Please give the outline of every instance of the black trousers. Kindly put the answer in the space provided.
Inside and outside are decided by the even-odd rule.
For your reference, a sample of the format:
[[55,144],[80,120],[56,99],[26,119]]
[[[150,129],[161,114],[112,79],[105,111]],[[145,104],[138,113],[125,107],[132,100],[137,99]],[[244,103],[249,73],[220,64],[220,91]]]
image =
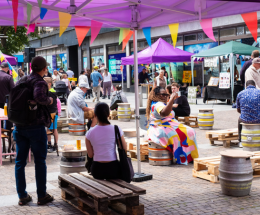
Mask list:
[[96,179],[102,179],[100,180],[107,179],[119,179],[120,175],[119,161],[117,160],[106,163],[102,163],[94,161],[93,162],[91,168],[91,172],[92,176]]
[[177,108],[173,107],[172,109],[175,113],[175,116],[189,116],[182,108],[178,107]]
[[241,142],[241,134],[242,128],[242,124],[239,124],[243,122],[241,120],[239,116],[238,123],[238,130],[239,142]]

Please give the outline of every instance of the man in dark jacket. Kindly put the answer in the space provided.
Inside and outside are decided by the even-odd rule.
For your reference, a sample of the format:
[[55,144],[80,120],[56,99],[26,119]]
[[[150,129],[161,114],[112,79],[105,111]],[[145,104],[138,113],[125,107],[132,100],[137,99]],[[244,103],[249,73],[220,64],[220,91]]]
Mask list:
[[32,123],[28,125],[21,125],[17,124],[13,132],[14,138],[16,142],[16,163],[15,167],[16,187],[19,198],[18,205],[24,205],[33,200],[32,198],[26,191],[25,170],[26,162],[30,148],[34,155],[36,184],[37,186],[38,205],[43,205],[54,200],[53,196],[51,196],[46,192],[47,170],[46,162],[47,150],[47,137],[45,127],[50,127],[51,123],[51,117],[49,112],[47,106],[53,104],[53,98],[48,96],[48,87],[46,82],[42,79],[47,69],[47,64],[46,60],[42,57],[34,57],[31,64],[32,72],[28,77],[26,82],[31,83],[34,79],[33,86],[33,101],[30,101],[30,104],[35,104],[37,109],[36,116],[37,116],[36,120]]
[[258,58],[259,56],[259,52],[258,50],[254,50],[251,55],[251,59],[250,60],[245,62],[240,72],[240,75],[241,83],[244,87],[245,85],[245,73],[248,68],[252,65],[252,62],[254,58]]
[[11,75],[7,74],[9,70],[9,66],[8,63],[4,62],[3,62],[0,67],[0,84],[1,82],[0,89],[0,108],[4,108],[4,106],[6,102],[6,95],[8,95],[11,90],[14,86],[14,84],[13,79]]

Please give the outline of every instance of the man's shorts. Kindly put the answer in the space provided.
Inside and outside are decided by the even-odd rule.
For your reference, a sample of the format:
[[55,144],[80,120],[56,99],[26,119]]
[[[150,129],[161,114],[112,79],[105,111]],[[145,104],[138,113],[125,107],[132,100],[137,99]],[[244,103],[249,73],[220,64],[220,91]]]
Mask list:
[[[57,125],[58,115],[55,115],[54,121],[49,128],[50,130],[57,129]],[[53,127],[54,125],[54,129]]]

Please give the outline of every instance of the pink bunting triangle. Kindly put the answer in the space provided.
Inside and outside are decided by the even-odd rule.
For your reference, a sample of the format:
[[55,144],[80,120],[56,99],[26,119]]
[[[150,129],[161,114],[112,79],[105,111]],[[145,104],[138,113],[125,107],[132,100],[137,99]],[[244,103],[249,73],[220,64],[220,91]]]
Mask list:
[[204,19],[200,21],[200,24],[205,34],[211,39],[216,42],[216,40],[214,36],[212,24],[212,18],[208,19]]
[[26,35],[29,35],[27,34],[31,33],[35,31],[35,23],[31,24],[30,24],[28,28],[28,25],[23,25],[26,27],[27,31]]
[[97,36],[98,35],[103,23],[97,21],[91,20],[91,40],[90,44],[92,44],[96,38]]

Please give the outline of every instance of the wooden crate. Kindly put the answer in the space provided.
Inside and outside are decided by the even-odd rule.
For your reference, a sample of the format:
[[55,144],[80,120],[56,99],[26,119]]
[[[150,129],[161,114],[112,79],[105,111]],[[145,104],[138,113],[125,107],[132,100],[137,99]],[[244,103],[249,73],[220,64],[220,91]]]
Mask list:
[[57,129],[58,133],[67,133],[68,131],[68,118],[59,118],[57,122]]
[[[192,171],[192,175],[195,177],[201,178],[209,181],[213,183],[215,183],[219,182],[218,176],[219,174],[219,168],[221,157],[222,156],[213,156],[215,157],[198,158],[194,159],[194,168]],[[254,154],[254,156],[250,158],[253,170],[253,176],[256,177],[260,177],[260,151],[253,152]]]
[[196,116],[188,116],[184,117],[178,116],[180,117],[176,116],[176,118],[179,122],[183,122],[184,124],[193,128],[197,128],[199,127],[198,122],[198,117]]
[[146,190],[125,182],[119,179],[111,180],[99,180],[95,179],[86,172],[79,173],[81,174],[75,173],[67,175],[59,175],[59,184],[61,189],[61,193],[62,199],[70,204],[85,214],[109,215],[116,214],[129,214],[144,215],[144,205],[139,203],[139,195],[146,194]]
[[[137,148],[136,139],[132,140],[130,139],[128,139],[126,140],[127,144],[127,150],[129,155],[133,160],[137,159]],[[142,137],[140,140],[140,157],[141,155],[140,160],[142,161],[146,161],[148,157],[149,153],[148,148],[148,141],[145,141]]]
[[214,131],[207,131],[206,134],[206,139],[207,137],[210,141],[210,144],[213,145],[215,141],[219,141],[223,142],[223,146],[229,148],[232,140],[238,140],[238,130],[237,128],[233,128],[233,129],[220,130]]

